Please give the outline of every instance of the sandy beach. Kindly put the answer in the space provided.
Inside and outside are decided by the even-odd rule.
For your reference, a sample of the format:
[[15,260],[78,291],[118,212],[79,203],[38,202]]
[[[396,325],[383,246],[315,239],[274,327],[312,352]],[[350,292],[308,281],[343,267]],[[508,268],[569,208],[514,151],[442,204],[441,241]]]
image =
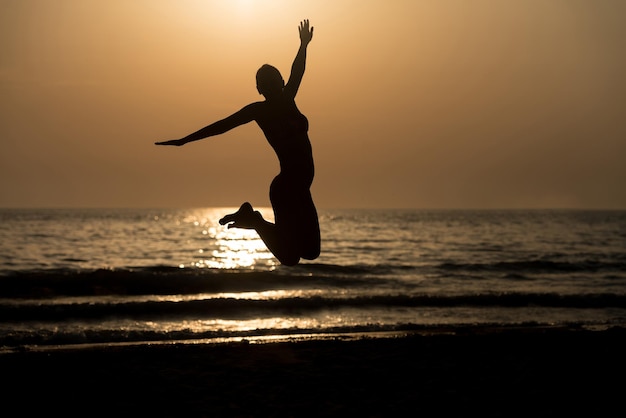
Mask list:
[[616,328],[600,331],[532,326],[509,328],[470,327],[459,329],[437,329],[401,337],[371,338],[338,337],[334,339],[266,343],[184,344],[120,346],[40,351],[26,350],[0,355],[0,367],[4,383],[3,409],[30,415],[34,413],[59,413],[65,416],[354,416],[535,416],[564,416],[573,413],[604,417],[620,405],[626,368],[626,329]]

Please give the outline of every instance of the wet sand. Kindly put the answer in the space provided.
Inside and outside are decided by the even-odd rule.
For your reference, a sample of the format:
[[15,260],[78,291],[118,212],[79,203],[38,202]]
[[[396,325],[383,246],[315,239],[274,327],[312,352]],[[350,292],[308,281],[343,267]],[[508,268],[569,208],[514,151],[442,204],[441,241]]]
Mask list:
[[515,328],[472,327],[456,329],[437,329],[401,337],[373,338],[344,338],[267,343],[185,344],[149,345],[60,349],[39,352],[27,350],[0,355],[0,369],[3,381],[3,408],[16,416],[59,413],[64,416],[329,416],[568,416],[606,416],[621,410],[626,370],[626,328],[617,328],[601,331],[530,326]]

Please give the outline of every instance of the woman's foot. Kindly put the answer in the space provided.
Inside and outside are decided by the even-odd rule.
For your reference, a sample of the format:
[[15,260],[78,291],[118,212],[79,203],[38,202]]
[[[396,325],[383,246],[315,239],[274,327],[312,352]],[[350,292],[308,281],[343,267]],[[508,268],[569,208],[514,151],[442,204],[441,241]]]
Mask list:
[[241,206],[237,212],[225,216],[218,221],[222,225],[228,224],[228,228],[233,228],[254,229],[258,226],[260,221],[262,221],[262,216],[258,211],[254,211],[250,203],[246,202],[241,205]]

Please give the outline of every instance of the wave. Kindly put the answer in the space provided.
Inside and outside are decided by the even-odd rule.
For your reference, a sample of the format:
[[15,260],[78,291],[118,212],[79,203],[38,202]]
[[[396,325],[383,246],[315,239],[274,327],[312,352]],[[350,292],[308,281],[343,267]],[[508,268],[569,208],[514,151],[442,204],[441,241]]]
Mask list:
[[4,336],[0,340],[0,355],[13,352],[34,351],[46,351],[66,348],[75,349],[80,348],[143,345],[149,346],[159,344],[215,344],[237,342],[297,341],[331,339],[335,341],[354,338],[400,337],[410,335],[438,335],[469,334],[491,329],[496,329],[501,331],[518,329],[527,330],[536,329],[542,331],[547,329],[576,330],[588,329],[592,330],[603,329],[619,332],[624,329],[622,324],[605,323],[600,325],[581,322],[554,324],[546,324],[534,321],[524,321],[513,324],[504,324],[496,322],[484,322],[479,324],[451,323],[437,325],[409,323],[353,325],[329,327],[323,329],[294,327],[281,329],[257,329],[244,331],[216,330],[199,332],[189,329],[164,332],[139,330],[102,330],[95,332],[62,330],[46,331],[35,334],[17,331]]
[[385,263],[376,265],[353,265],[347,266],[317,263],[305,263],[292,267],[279,266],[269,269],[251,269],[182,268],[163,266],[141,267],[121,269],[37,269],[0,272],[0,299],[48,299],[62,297],[97,296],[178,295],[208,294],[281,290],[340,289],[358,294],[375,292],[415,294],[423,284],[428,286],[428,277],[442,293],[457,293],[462,290],[446,279],[471,279],[464,282],[464,292],[476,291],[474,286],[483,279],[496,279],[483,287],[495,292],[507,290],[502,279],[519,282],[532,281],[534,286],[543,286],[547,292],[554,284],[537,275],[570,274],[570,280],[561,282],[577,286],[568,293],[582,293],[581,288],[596,286],[595,292],[619,292],[625,278],[626,263],[583,260],[577,262],[533,260],[528,261],[462,262],[449,262],[425,264],[418,266]]
[[529,261],[501,261],[490,263],[465,263],[447,262],[439,264],[438,268],[449,271],[460,271],[477,272],[481,271],[490,272],[496,271],[501,272],[511,272],[556,273],[615,271],[622,271],[626,270],[626,263],[622,262],[611,262],[591,260],[586,260],[574,262],[564,261],[536,260]]
[[191,318],[247,319],[252,318],[291,315],[308,315],[315,311],[348,309],[353,308],[367,310],[376,308],[465,307],[504,307],[508,308],[535,307],[587,309],[610,308],[624,308],[626,304],[626,295],[608,294],[590,294],[568,295],[533,293],[506,293],[504,294],[485,294],[454,296],[439,296],[427,295],[413,296],[395,295],[356,297],[326,297],[322,296],[302,297],[291,297],[271,299],[245,299],[222,297],[183,301],[161,301],[155,300],[126,302],[120,301],[113,302],[105,300],[80,303],[43,303],[36,301],[21,303],[6,301],[0,304],[0,321],[9,322],[83,320],[81,321],[101,320],[113,317],[135,320],[155,320],[165,318],[176,320]]
[[158,266],[146,268],[80,271],[62,269],[21,271],[6,273],[0,276],[0,298],[22,298],[42,299],[64,296],[141,295],[174,295],[294,289],[326,288],[339,287],[343,288],[380,285],[383,280],[363,274],[367,269],[356,267],[347,267],[331,265],[310,264],[303,266],[268,271],[249,269],[211,269],[207,268],[185,269]]
[[[623,324],[626,320],[626,294],[621,280],[615,280],[616,285],[568,287],[564,292],[552,292],[553,288],[532,283],[504,291],[492,282],[478,288],[477,281],[440,280],[438,276],[454,275],[437,268],[437,276],[420,288],[421,277],[407,285],[403,271],[388,265],[368,266],[343,266],[311,263],[295,267],[261,271],[252,269],[183,269],[159,266],[144,268],[80,271],[67,269],[6,272],[0,275],[0,349],[27,345],[80,344],[143,341],[167,341],[192,339],[248,338],[266,335],[319,333],[370,332],[411,329],[427,324],[470,323],[490,321],[506,324],[532,320],[542,324],[573,322],[577,324]],[[445,268],[468,269],[467,265],[447,263]],[[397,278],[390,271],[400,271]]]
[[323,335],[327,336],[353,334],[361,333],[368,336],[380,333],[407,332],[425,330],[432,332],[432,328],[415,324],[403,324],[391,325],[370,324],[353,326],[331,327],[321,330],[317,328],[286,328],[278,331],[273,329],[259,329],[244,331],[232,331],[226,330],[204,331],[199,332],[187,329],[166,332],[138,330],[100,330],[96,332],[84,332],[51,330],[35,333],[15,331],[0,338],[0,354],[16,351],[44,349],[48,347],[87,346],[94,346],[100,344],[108,346],[119,344],[148,344],[173,342],[178,343],[217,343],[233,341],[261,340],[266,336],[270,340],[277,341],[281,338],[294,340],[299,337],[318,338]]

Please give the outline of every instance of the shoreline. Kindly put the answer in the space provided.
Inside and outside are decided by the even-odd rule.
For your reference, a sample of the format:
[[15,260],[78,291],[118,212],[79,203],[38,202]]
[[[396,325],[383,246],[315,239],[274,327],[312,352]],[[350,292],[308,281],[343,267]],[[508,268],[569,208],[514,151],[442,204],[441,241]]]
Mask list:
[[187,345],[198,345],[251,344],[294,343],[309,341],[350,341],[364,339],[375,339],[398,338],[421,336],[451,335],[514,332],[540,332],[561,330],[562,331],[603,331],[626,328],[620,325],[615,326],[601,325],[585,325],[577,323],[556,325],[536,324],[483,324],[423,325],[405,328],[380,330],[342,331],[312,332],[294,332],[271,334],[213,337],[188,338],[117,341],[88,342],[55,344],[26,344],[0,347],[0,356],[14,353],[29,352],[44,352],[90,350],[99,350],[117,348]]
[[608,414],[620,407],[623,389],[620,382],[626,372],[626,328],[617,327],[595,331],[578,328],[529,326],[516,328],[480,327],[436,328],[426,332],[390,336],[287,340],[266,342],[243,341],[214,344],[158,344],[12,352],[0,356],[0,369],[7,384],[4,407],[26,412],[59,412],[66,416],[90,415],[217,416],[337,416],[341,415],[386,416],[409,413],[436,416],[479,414],[483,416],[560,416],[570,413]]

